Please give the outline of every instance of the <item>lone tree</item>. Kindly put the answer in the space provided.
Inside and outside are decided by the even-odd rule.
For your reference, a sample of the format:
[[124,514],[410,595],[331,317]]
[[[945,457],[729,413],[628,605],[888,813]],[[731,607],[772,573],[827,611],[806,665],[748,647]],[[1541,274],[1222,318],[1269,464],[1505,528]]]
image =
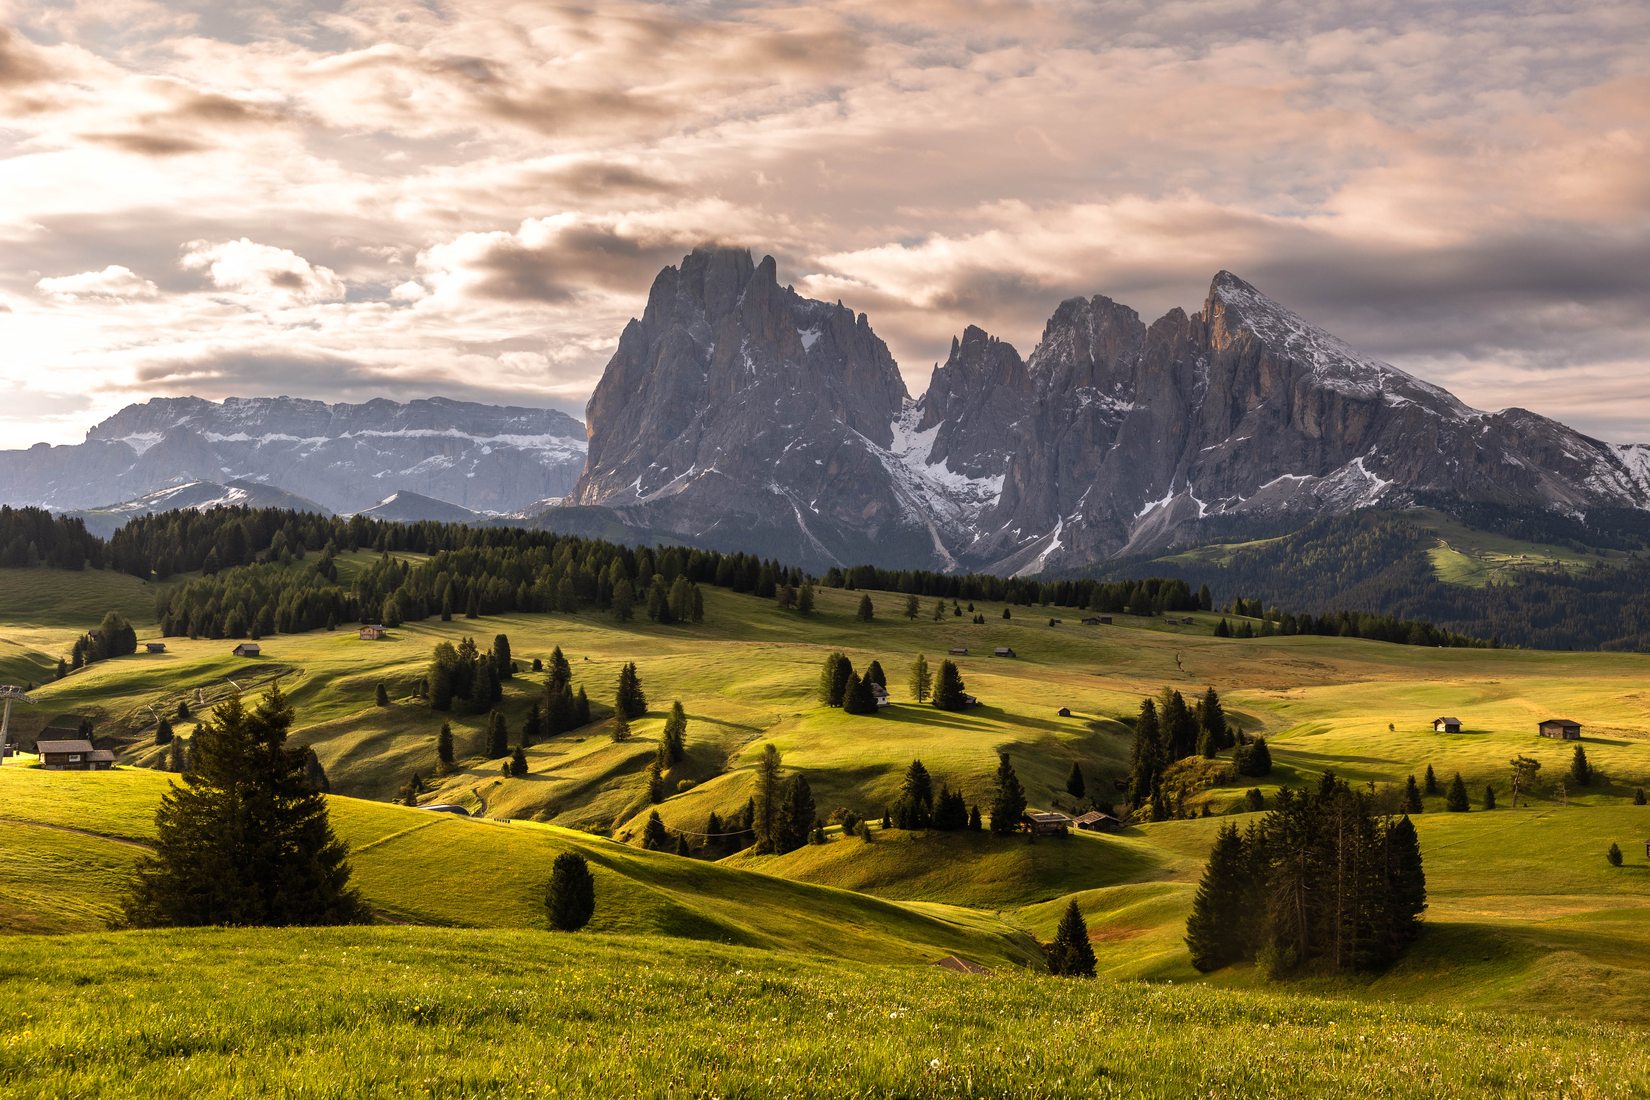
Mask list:
[[390,698],[386,686],[382,683],[378,683],[376,690],[376,705],[380,707],[386,707],[390,705]]
[[674,847],[668,830],[664,824],[658,812],[652,811],[643,831],[643,848],[650,851],[667,851]]
[[1001,753],[996,778],[996,785],[991,808],[991,831],[1001,836],[1016,831],[1026,808],[1026,799],[1024,791],[1007,753]]
[[869,594],[862,594],[856,610],[856,620],[864,622],[871,622],[875,613]]
[[171,743],[174,737],[174,729],[170,721],[164,716],[158,720],[153,743],[157,745],[166,745]]
[[442,770],[453,767],[454,762],[454,740],[450,725],[444,722],[437,736],[437,750],[438,762]]
[[1541,766],[1540,762],[1532,758],[1519,754],[1510,761],[1512,772],[1512,808],[1518,808],[1520,794],[1533,784]]
[[647,711],[647,702],[635,663],[629,662],[621,669],[616,692],[615,710],[628,719],[635,719],[643,716]]
[[1572,778],[1578,786],[1589,786],[1592,782],[1594,773],[1582,745],[1577,743],[1574,748],[1570,772]]
[[1074,762],[1066,783],[1066,790],[1074,798],[1080,800],[1084,797],[1086,789],[1085,780],[1078,762]]
[[927,702],[932,691],[933,683],[933,677],[924,654],[919,654],[913,663],[908,686],[912,696],[919,704]]
[[529,771],[529,766],[523,747],[517,746],[512,754],[510,765],[510,773],[512,777],[518,778],[526,776]]
[[1607,852],[1607,861],[1613,867],[1622,867],[1623,859],[1622,853],[1617,843],[1612,842]]
[[585,858],[581,855],[569,852],[559,855],[554,862],[545,901],[550,928],[563,931],[575,931],[585,926],[593,915],[595,903],[594,881]]
[[935,707],[946,710],[959,711],[966,708],[967,702],[964,682],[954,662],[945,659],[941,665],[936,688],[934,692],[932,702]]
[[907,596],[905,607],[905,617],[909,620],[914,620],[918,617],[920,608],[918,597],[914,594]]
[[1469,812],[1470,806],[1467,791],[1461,775],[1457,772],[1451,781],[1446,798],[1446,809],[1450,812]]
[[359,895],[349,884],[347,849],[331,830],[325,798],[309,778],[305,752],[284,746],[295,714],[277,686],[251,712],[233,695],[195,729],[182,785],[164,794],[158,814],[155,853],[141,860],[123,909],[126,922],[135,927],[336,925],[361,922],[369,916]]
[[1496,800],[1495,791],[1493,785],[1486,785],[1481,807],[1486,811],[1496,809]]
[[814,591],[811,584],[804,584],[797,593],[796,610],[801,615],[810,615],[814,611],[815,601]]
[[1636,789],[1633,801],[1633,805],[1643,806],[1647,804],[1647,797],[1644,788],[1641,787]]
[[687,727],[687,720],[682,703],[678,700],[673,703],[663,728],[660,754],[663,762],[667,767],[680,762],[685,757],[685,739]]
[[1070,901],[1058,927],[1055,938],[1047,951],[1050,970],[1055,975],[1074,977],[1095,977],[1095,958],[1085,922],[1075,900]]
[[1424,780],[1424,790],[1427,795],[1434,795],[1438,794],[1438,785],[1436,775],[1433,766],[1429,763],[1426,769]]

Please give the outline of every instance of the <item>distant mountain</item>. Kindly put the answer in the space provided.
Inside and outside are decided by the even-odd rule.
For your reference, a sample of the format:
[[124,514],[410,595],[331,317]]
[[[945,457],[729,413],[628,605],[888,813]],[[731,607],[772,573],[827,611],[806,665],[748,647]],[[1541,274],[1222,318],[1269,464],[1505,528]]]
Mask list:
[[446,523],[470,523],[482,518],[476,513],[448,502],[405,490],[399,490],[371,507],[363,509],[356,514],[380,520],[395,522],[411,522],[430,521]]
[[90,533],[106,537],[137,516],[189,509],[201,511],[217,507],[240,506],[254,508],[277,508],[322,513],[328,512],[316,503],[272,486],[237,479],[227,484],[203,481],[192,481],[158,490],[131,500],[70,513],[82,519]]
[[1650,446],[1608,445],[1527,410],[1479,413],[1440,388],[1358,353],[1226,271],[1216,275],[1200,313],[1173,310],[1148,326],[1132,309],[1100,296],[1061,303],[1029,358],[976,327],[966,331],[915,402],[865,317],[778,286],[773,262],[738,250],[706,249],[659,273],[641,318],[630,321],[587,409],[590,459],[574,498],[651,531],[823,565],[859,563],[1031,573],[1066,571],[1197,542],[1217,527],[1344,514],[1370,506],[1403,507],[1421,495],[1578,515],[1593,509],[1650,508]]
[[96,508],[111,499],[134,499],[190,481],[269,483],[342,513],[372,507],[398,486],[454,502],[477,512],[508,512],[570,492],[584,464],[585,432],[579,421],[555,410],[493,406],[435,398],[402,403],[379,399],[362,404],[333,404],[288,398],[230,398],[221,403],[189,397],[156,399],[125,408],[90,430],[83,444],[0,452],[0,503],[37,505],[60,511]]

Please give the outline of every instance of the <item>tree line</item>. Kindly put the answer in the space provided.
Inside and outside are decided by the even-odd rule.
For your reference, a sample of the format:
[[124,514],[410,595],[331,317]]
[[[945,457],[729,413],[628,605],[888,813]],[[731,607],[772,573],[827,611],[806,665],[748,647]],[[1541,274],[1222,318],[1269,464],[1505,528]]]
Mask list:
[[105,543],[87,531],[82,519],[54,514],[42,508],[0,506],[0,568],[26,568],[43,565],[70,570],[103,568],[105,560]]

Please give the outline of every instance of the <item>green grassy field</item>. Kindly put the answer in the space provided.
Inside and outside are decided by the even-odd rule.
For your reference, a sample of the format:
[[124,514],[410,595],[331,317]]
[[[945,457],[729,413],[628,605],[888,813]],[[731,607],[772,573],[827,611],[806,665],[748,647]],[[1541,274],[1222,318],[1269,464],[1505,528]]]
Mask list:
[[1434,1097],[1634,1097],[1650,1089],[1641,1031],[1614,1026],[1426,1007],[1364,1006],[1303,995],[1069,981],[1024,975],[959,976],[929,968],[859,967],[738,948],[623,936],[424,929],[216,930],[12,940],[0,958],[7,996],[0,1004],[0,1083],[8,1097],[125,1096],[450,1097],[538,1096],[1103,1097],[1259,1096]]
[[[1034,807],[1071,807],[1064,783],[1074,761],[1101,795],[1125,769],[1139,697],[1171,684],[1190,695],[1212,683],[1243,730],[1267,735],[1277,767],[1265,780],[1229,779],[1192,795],[1189,808],[1235,813],[1245,790],[1311,782],[1325,769],[1380,788],[1433,767],[1443,785],[1459,770],[1473,795],[1474,813],[1447,815],[1436,795],[1418,820],[1432,899],[1423,939],[1391,973],[1308,988],[1343,1000],[1566,1012],[1588,1019],[1642,1020],[1650,1009],[1650,808],[1631,805],[1632,790],[1650,784],[1650,659],[1640,655],[1425,649],[1335,638],[1214,639],[1209,614],[1184,624],[1119,617],[1115,626],[1081,627],[1078,612],[981,604],[984,626],[959,617],[904,619],[902,597],[874,592],[876,619],[856,622],[857,592],[822,590],[813,618],[779,611],[772,603],[708,588],[703,625],[618,624],[606,615],[514,615],[402,626],[385,642],[360,642],[352,629],[264,639],[263,660],[232,658],[230,641],[170,639],[168,654],[111,660],[42,687],[13,720],[22,734],[85,717],[133,739],[126,762],[153,763],[152,720],[186,698],[280,679],[300,713],[296,739],[314,746],[337,792],[334,815],[367,898],[387,921],[482,929],[537,928],[539,890],[553,854],[573,846],[590,856],[613,907],[597,911],[601,934],[652,935],[878,963],[917,963],[953,952],[1004,968],[1027,962],[1072,897],[1084,908],[1103,973],[1114,978],[1255,988],[1259,979],[1243,967],[1199,980],[1179,939],[1217,818],[1136,826],[1119,835],[1029,843],[968,835],[882,833],[870,844],[843,838],[782,857],[736,856],[720,865],[637,851],[632,845],[649,810],[645,775],[668,702],[681,698],[690,718],[688,760],[671,771],[659,811],[670,827],[693,831],[746,802],[755,758],[770,741],[811,783],[822,815],[839,806],[880,815],[912,757],[983,806],[999,752],[1010,752]],[[13,932],[90,932],[113,914],[122,877],[141,849],[164,778],[143,768],[71,777],[0,768],[0,927]],[[408,696],[436,641],[506,633],[522,666],[560,645],[599,708],[606,708],[620,665],[636,660],[653,708],[624,745],[611,742],[604,722],[529,748],[530,775],[509,780],[479,755],[483,716],[434,714]],[[100,616],[105,593],[12,601],[18,585],[53,574],[33,570],[0,593],[0,640],[46,658]],[[853,717],[815,702],[819,663],[832,648],[884,664],[897,705],[876,716]],[[425,800],[458,801],[495,820],[461,821],[382,804],[415,772],[431,777],[436,730],[451,720],[463,759]],[[983,706],[957,715],[910,703],[903,682],[916,653],[936,664],[958,644],[963,675]],[[1574,746],[1537,739],[1535,722],[1554,715],[1582,721],[1597,784],[1560,790]],[[1544,763],[1529,806],[1511,810],[1507,760],[1522,752]],[[514,731],[540,686],[526,673],[507,686],[505,709]],[[1464,734],[1433,734],[1429,720],[1444,713],[1464,719]],[[1603,859],[1611,841],[1627,853],[1627,866],[1612,870]],[[1485,784],[1495,785],[1501,809],[1477,810]],[[1018,659],[987,657],[995,645],[1013,645]],[[374,705],[377,684],[389,687],[391,706]]]

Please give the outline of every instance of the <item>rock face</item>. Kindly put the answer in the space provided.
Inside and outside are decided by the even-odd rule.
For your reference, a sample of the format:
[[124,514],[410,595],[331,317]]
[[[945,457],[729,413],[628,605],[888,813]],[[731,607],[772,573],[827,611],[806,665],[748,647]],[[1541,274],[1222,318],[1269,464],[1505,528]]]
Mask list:
[[204,511],[219,507],[273,508],[325,513],[325,509],[314,502],[269,485],[236,479],[227,484],[202,481],[188,482],[153,492],[132,500],[71,513],[81,519],[91,534],[107,537],[134,518],[145,514],[187,510]]
[[1650,506],[1650,447],[1612,447],[1520,409],[1490,415],[1470,409],[1443,390],[1356,352],[1225,271],[1216,275],[1200,313],[1172,310],[1149,326],[1130,308],[1100,296],[1061,303],[1028,360],[976,327],[965,331],[919,401],[908,399],[887,351],[861,316],[778,288],[771,258],[756,264],[741,250],[697,251],[657,277],[642,319],[630,323],[589,407],[590,463],[575,495],[581,503],[616,508],[626,521],[653,531],[825,565],[858,563],[1030,573],[1061,571],[1194,541],[1203,522],[1218,516],[1314,516],[1381,504],[1402,505],[1418,491],[1566,510]]
[[584,430],[577,420],[554,410],[490,406],[435,398],[403,403],[379,399],[362,404],[332,404],[287,398],[230,398],[221,403],[191,397],[153,400],[130,406],[91,429],[84,444],[0,452],[0,501],[66,510],[96,508],[113,499],[134,498],[194,481],[226,483],[236,479],[273,485],[341,513],[370,508],[395,489],[408,488],[479,511],[507,512],[570,491],[584,462]]
[[892,557],[907,560],[934,557],[938,546],[924,513],[889,473],[896,417],[908,398],[891,354],[861,313],[802,297],[777,284],[772,257],[757,263],[744,250],[702,249],[658,274],[641,319],[629,322],[587,408],[590,432],[588,465],[573,497],[578,503],[604,505],[638,526],[800,561],[860,560],[869,545],[882,545]]

